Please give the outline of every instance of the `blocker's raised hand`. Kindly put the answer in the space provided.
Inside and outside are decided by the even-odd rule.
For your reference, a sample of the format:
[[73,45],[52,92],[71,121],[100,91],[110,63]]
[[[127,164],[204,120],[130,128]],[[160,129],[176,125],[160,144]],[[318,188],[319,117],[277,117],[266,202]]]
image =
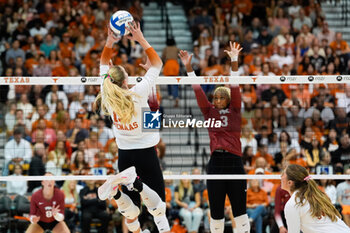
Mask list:
[[180,58],[182,62],[185,66],[190,65],[191,65],[191,61],[193,54],[190,55],[186,50],[180,50],[179,55]]
[[240,51],[244,48],[240,47],[240,44],[235,42],[230,41],[230,50],[224,50],[225,54],[226,52],[228,56],[232,59],[234,57],[238,57],[238,56],[240,52]]

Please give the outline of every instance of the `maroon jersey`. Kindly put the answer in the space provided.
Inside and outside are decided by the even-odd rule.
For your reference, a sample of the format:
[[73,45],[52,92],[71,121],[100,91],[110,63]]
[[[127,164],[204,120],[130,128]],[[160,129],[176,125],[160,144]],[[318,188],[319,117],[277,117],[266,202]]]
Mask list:
[[280,186],[276,189],[275,198],[275,207],[274,214],[276,222],[280,228],[280,224],[283,224],[282,221],[281,213],[284,209],[285,205],[290,198],[290,194],[286,191],[281,188],[281,186]]
[[241,147],[240,137],[241,131],[241,98],[239,86],[231,86],[231,100],[228,108],[220,110],[215,108],[213,104],[209,102],[205,94],[200,85],[192,85],[193,89],[194,89],[198,104],[204,116],[205,120],[211,119],[220,120],[221,122],[221,127],[217,128],[213,127],[212,128],[208,128],[210,140],[210,148],[212,153],[217,149],[222,149],[228,151],[233,154],[240,156],[242,156]]
[[49,223],[55,221],[55,220],[52,214],[52,207],[55,206],[59,206],[60,212],[62,214],[64,214],[64,209],[65,205],[64,198],[64,193],[59,189],[55,187],[54,190],[54,194],[52,199],[50,200],[46,200],[43,196],[43,191],[44,190],[40,189],[33,194],[31,199],[30,214],[31,215],[41,216],[39,221],[40,221]]

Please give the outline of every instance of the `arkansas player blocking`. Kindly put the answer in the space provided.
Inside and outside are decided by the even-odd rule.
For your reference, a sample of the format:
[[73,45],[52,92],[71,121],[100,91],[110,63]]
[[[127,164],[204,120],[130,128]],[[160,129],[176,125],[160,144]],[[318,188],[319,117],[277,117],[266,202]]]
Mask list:
[[[34,233],[43,232],[50,229],[54,233],[68,233],[70,232],[64,220],[64,195],[62,191],[55,186],[55,180],[45,180],[41,182],[42,188],[37,191],[33,194],[31,199],[30,214],[30,221],[31,223],[27,229],[26,233]],[[52,176],[52,173],[46,173],[45,176]]]

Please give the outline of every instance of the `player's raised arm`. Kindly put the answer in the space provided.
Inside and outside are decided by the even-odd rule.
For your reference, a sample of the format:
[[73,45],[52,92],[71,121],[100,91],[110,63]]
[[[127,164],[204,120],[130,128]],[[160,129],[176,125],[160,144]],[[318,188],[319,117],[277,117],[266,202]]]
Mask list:
[[[209,109],[211,105],[212,104],[208,101],[207,97],[204,92],[200,85],[196,84],[193,84],[192,86],[195,92],[197,102],[203,114],[206,114]],[[196,77],[191,65],[192,54],[190,54],[185,50],[180,50],[179,55],[180,58],[182,62],[186,68],[187,74],[190,77]]]
[[[224,50],[225,53],[230,57],[231,61],[231,68],[230,75],[233,76],[238,76],[238,60],[239,54],[242,49],[238,43],[230,41],[230,49],[228,50]],[[231,85],[231,93],[230,108],[232,108],[237,111],[240,111],[241,105],[241,96],[239,88],[239,85]]]
[[151,67],[155,67],[156,68],[161,69],[163,64],[162,61],[156,52],[147,41],[144,37],[142,32],[140,28],[140,23],[132,22],[128,24],[128,29],[131,33],[131,35],[127,35],[128,39],[136,41],[142,46],[146,53],[148,57]]
[[231,76],[236,76],[237,74],[238,73],[234,73],[238,71],[238,59],[240,51],[243,49],[238,43],[230,41],[230,49],[228,50],[224,50],[225,53],[230,57],[231,61]]
[[191,61],[193,54],[187,54],[189,53],[185,50],[180,50],[179,55],[180,58],[186,69],[187,73],[189,73],[193,72],[192,66],[191,65]]
[[100,61],[100,65],[109,65],[110,60],[112,57],[113,49],[112,51],[113,44],[119,42],[119,41],[121,38],[122,37],[117,37],[111,30],[108,26],[108,35],[106,43],[102,52],[101,58]]

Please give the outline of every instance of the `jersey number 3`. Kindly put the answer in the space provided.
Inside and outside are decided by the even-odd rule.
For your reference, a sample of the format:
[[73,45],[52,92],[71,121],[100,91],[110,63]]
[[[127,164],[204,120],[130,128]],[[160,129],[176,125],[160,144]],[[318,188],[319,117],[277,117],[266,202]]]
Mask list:
[[222,127],[226,127],[228,124],[228,117],[226,116],[220,116],[220,118],[222,121]]

